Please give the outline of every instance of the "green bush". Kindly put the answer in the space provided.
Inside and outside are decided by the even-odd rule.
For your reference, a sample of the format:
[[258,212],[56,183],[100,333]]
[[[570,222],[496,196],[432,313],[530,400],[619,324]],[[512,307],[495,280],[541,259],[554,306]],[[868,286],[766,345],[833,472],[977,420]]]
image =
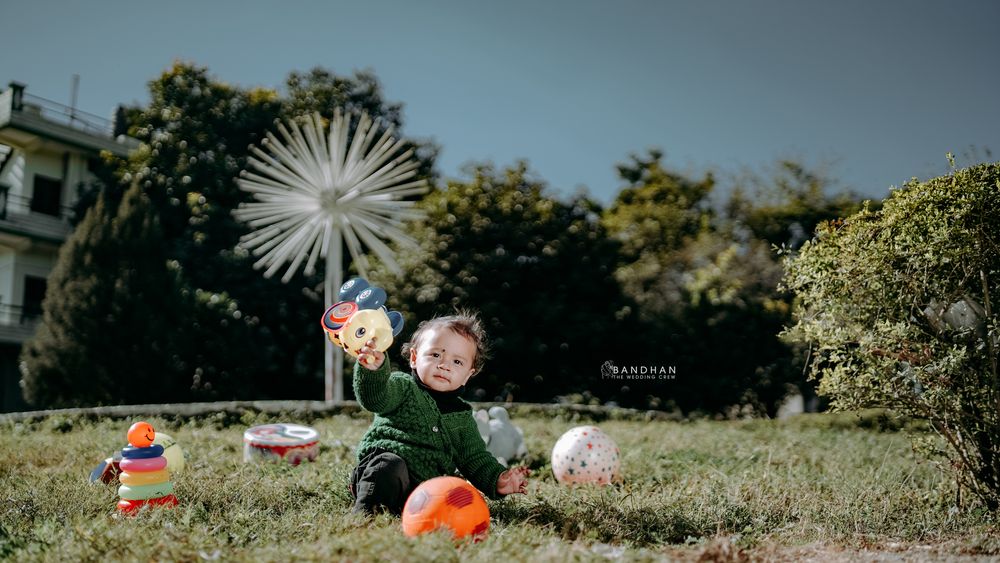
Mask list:
[[785,335],[811,345],[810,374],[820,381],[820,393],[831,397],[834,409],[887,407],[902,415],[926,420],[947,445],[934,453],[942,454],[961,485],[976,494],[991,511],[1000,508],[1000,381],[997,369],[997,316],[992,300],[998,293],[1000,263],[1000,165],[995,162],[957,171],[925,182],[912,181],[892,193],[880,211],[863,210],[845,220],[828,223],[818,231],[817,237],[786,261],[785,285],[797,294],[797,322]]
[[187,325],[189,308],[181,292],[177,272],[170,267],[164,252],[161,226],[141,188],[134,183],[115,210],[101,195],[60,251],[58,262],[51,275],[43,307],[43,318],[33,338],[26,343],[21,355],[22,384],[27,402],[39,407],[62,407],[99,404],[171,402],[186,398],[186,384],[177,379],[182,372],[183,327]]

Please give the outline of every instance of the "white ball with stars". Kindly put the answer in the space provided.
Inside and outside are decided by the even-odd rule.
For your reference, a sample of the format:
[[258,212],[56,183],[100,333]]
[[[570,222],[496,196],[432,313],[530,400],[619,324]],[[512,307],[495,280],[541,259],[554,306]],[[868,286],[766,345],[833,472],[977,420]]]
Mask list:
[[565,484],[585,483],[608,484],[619,479],[620,473],[620,451],[616,443],[606,434],[595,426],[580,426],[571,429],[562,435],[553,448],[551,459],[553,471],[558,482]]

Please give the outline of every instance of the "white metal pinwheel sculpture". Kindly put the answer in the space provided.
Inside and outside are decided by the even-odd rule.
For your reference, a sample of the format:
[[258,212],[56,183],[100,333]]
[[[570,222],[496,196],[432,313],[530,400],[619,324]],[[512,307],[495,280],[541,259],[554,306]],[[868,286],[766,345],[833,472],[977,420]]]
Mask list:
[[[299,123],[293,120],[288,127],[278,123],[281,140],[269,132],[263,144],[268,152],[252,146],[248,167],[238,180],[239,188],[253,194],[255,201],[241,205],[233,214],[256,230],[241,239],[240,246],[261,257],[253,266],[266,269],[263,275],[270,277],[288,264],[281,281],[288,282],[304,261],[306,274],[312,274],[320,257],[326,261],[325,306],[330,306],[342,281],[342,246],[345,242],[358,271],[364,276],[369,265],[362,248],[362,243],[391,269],[397,271],[399,267],[384,239],[405,245],[416,244],[403,230],[403,221],[422,218],[413,201],[400,199],[426,191],[426,182],[415,178],[419,164],[413,157],[413,149],[403,151],[403,143],[395,138],[391,126],[379,136],[380,124],[363,113],[349,143],[351,118],[337,108],[327,136],[318,112]],[[326,400],[342,400],[342,363],[339,348],[335,362],[331,355],[333,346],[328,343],[326,357]]]

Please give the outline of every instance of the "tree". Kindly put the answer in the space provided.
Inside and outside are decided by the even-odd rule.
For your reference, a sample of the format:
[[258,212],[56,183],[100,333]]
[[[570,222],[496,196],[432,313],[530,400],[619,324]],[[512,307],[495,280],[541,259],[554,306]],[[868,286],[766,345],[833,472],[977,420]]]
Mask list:
[[522,163],[500,172],[485,164],[470,168],[471,180],[451,183],[432,192],[421,202],[428,218],[414,227],[414,238],[420,242],[419,249],[397,254],[405,273],[397,278],[381,267],[372,277],[389,291],[390,305],[398,304],[405,313],[409,324],[402,342],[420,321],[461,308],[478,309],[492,339],[493,355],[483,372],[468,383],[475,399],[488,400],[550,401],[556,394],[591,392],[608,398],[620,392],[617,386],[601,383],[601,363],[629,352],[623,348],[632,332],[627,304],[612,276],[618,246],[607,237],[599,221],[598,207],[583,197],[565,203],[544,195],[544,185],[530,178],[526,165]]
[[632,154],[630,162],[617,165],[619,177],[629,184],[619,192],[615,201],[605,214],[604,220],[622,242],[622,253],[630,259],[644,252],[659,252],[675,250],[702,231],[711,214],[708,198],[715,184],[714,179],[710,173],[700,180],[692,180],[667,170],[660,164],[664,153],[653,148],[645,158]]
[[637,360],[645,364],[671,364],[679,371],[672,383],[651,389],[655,406],[716,413],[747,406],[757,413],[772,415],[793,386],[805,387],[796,351],[776,337],[790,318],[790,299],[778,289],[783,267],[770,246],[787,242],[788,233],[800,231],[806,237],[820,219],[834,218],[851,197],[827,195],[828,180],[796,163],[783,161],[772,177],[754,175],[744,182],[752,187],[753,198],[744,195],[748,189],[737,189],[722,214],[715,213],[710,198],[716,182],[711,174],[695,180],[664,169],[659,151],[651,151],[647,157],[631,157],[631,162],[618,167],[626,186],[601,218],[609,233],[622,244],[622,260],[615,273],[628,298],[635,300],[643,328]]
[[867,208],[844,220],[824,224],[817,238],[788,260],[785,284],[798,295],[797,320],[787,336],[811,346],[810,372],[836,409],[883,407],[927,421],[947,446],[937,450],[956,472],[958,483],[975,493],[991,511],[1000,508],[1000,379],[997,368],[998,320],[995,302],[1000,277],[1000,164],[978,165],[923,182],[914,180],[892,193],[878,212]]
[[[305,73],[292,71],[285,82],[289,93],[283,109],[284,116],[307,116],[317,112],[328,120],[333,118],[334,109],[338,107],[344,108],[346,114],[357,117],[363,113],[382,120],[381,131],[391,125],[397,132],[404,130],[403,104],[386,102],[381,85],[374,73],[370,70],[356,71],[352,77],[339,76],[323,68],[317,67]],[[416,158],[420,164],[417,177],[432,179],[437,176],[433,166],[440,148],[432,142],[403,139],[404,145],[403,150],[414,149]]]
[[768,258],[758,242],[739,244],[714,214],[709,198],[716,182],[710,174],[697,181],[666,170],[661,163],[662,153],[651,150],[647,158],[631,157],[631,163],[619,165],[619,175],[627,184],[601,218],[604,226],[622,246],[621,261],[614,274],[627,296],[636,303],[642,329],[637,335],[633,365],[670,365],[678,371],[676,379],[661,385],[647,385],[650,406],[717,413],[735,405],[751,403],[766,411],[761,401],[785,392],[761,392],[773,388],[762,375],[784,349],[773,336],[782,327],[763,306],[780,278],[780,267]]
[[[305,398],[322,396],[322,335],[315,324],[323,309],[321,276],[297,276],[287,285],[276,279],[266,279],[252,266],[256,258],[235,246],[249,228],[233,219],[232,210],[249,198],[235,183],[235,178],[246,165],[249,145],[259,143],[278,119],[315,111],[330,115],[335,106],[364,109],[394,125],[401,125],[401,105],[384,101],[376,76],[367,72],[344,78],[324,69],[289,74],[286,98],[269,89],[244,89],[215,80],[204,67],[177,62],[149,84],[151,99],[147,105],[128,109],[129,133],[144,144],[127,162],[120,162],[113,176],[105,181],[104,195],[112,203],[120,196],[120,187],[137,181],[149,198],[162,224],[167,255],[182,269],[188,295],[197,303],[197,322],[189,328],[199,334],[201,343],[216,342],[216,347],[201,346],[191,359],[190,371],[205,384],[211,383],[211,395],[226,398]],[[419,147],[425,173],[432,170],[436,147],[422,143]]]
[[190,305],[181,292],[177,271],[168,265],[163,237],[156,215],[138,185],[132,185],[115,212],[101,196],[61,249],[57,264],[50,277],[41,322],[34,338],[25,345],[21,359],[25,397],[31,404],[58,407],[99,404],[171,402],[189,397],[188,385],[181,376],[185,372],[182,327],[188,326]]
[[812,237],[818,225],[831,220],[848,216],[860,210],[862,198],[848,190],[831,193],[834,183],[822,170],[813,170],[798,162],[790,160],[781,160],[769,171],[762,174],[747,172],[737,180],[726,205],[726,216],[740,227],[748,230],[752,236],[776,247],[795,250]]
[[792,385],[801,380],[801,366],[796,366],[794,353],[777,336],[786,323],[790,308],[780,295],[777,287],[783,272],[780,264],[766,243],[755,239],[739,242],[725,230],[705,231],[676,254],[671,269],[677,271],[682,282],[676,290],[681,296],[684,306],[667,325],[680,345],[674,349],[681,374],[665,399],[673,402],[683,410],[718,413],[739,408],[750,408],[754,413],[773,416]]
[[[738,177],[724,208],[725,223],[733,239],[775,250],[766,261],[758,261],[758,267],[747,272],[751,277],[765,272],[770,281],[758,296],[763,300],[761,312],[768,319],[769,334],[775,334],[791,323],[792,295],[778,289],[778,280],[783,273],[779,254],[794,252],[806,241],[813,237],[818,226],[826,222],[849,216],[862,208],[862,198],[848,190],[837,190],[835,181],[823,167],[812,168],[794,160],[781,160],[759,172],[748,170]],[[807,350],[798,344],[774,338],[758,343],[775,352],[782,350],[761,372],[776,384],[793,385],[807,399],[816,399],[815,383],[804,377],[804,363]],[[780,401],[780,388],[771,384],[769,394]],[[768,407],[768,414],[775,415],[775,408]],[[870,202],[871,208],[876,209],[880,203]]]
[[639,307],[639,317],[647,321],[666,318],[677,314],[684,306],[684,298],[680,291],[682,272],[669,267],[678,251],[709,227],[712,215],[708,198],[714,186],[714,179],[710,174],[699,180],[692,180],[666,170],[661,163],[662,153],[652,149],[646,158],[632,156],[630,162],[618,166],[619,175],[627,184],[619,193],[612,205],[602,213],[601,221],[610,236],[621,244],[621,264],[614,273],[625,292]]

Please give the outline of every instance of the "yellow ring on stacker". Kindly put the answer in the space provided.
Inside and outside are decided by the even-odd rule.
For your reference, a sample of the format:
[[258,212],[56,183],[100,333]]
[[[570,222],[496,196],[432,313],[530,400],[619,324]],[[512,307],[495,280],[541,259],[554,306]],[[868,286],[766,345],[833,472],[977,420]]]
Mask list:
[[130,486],[136,486],[163,483],[170,480],[169,471],[165,469],[147,472],[124,472],[119,475],[119,479],[122,484]]

